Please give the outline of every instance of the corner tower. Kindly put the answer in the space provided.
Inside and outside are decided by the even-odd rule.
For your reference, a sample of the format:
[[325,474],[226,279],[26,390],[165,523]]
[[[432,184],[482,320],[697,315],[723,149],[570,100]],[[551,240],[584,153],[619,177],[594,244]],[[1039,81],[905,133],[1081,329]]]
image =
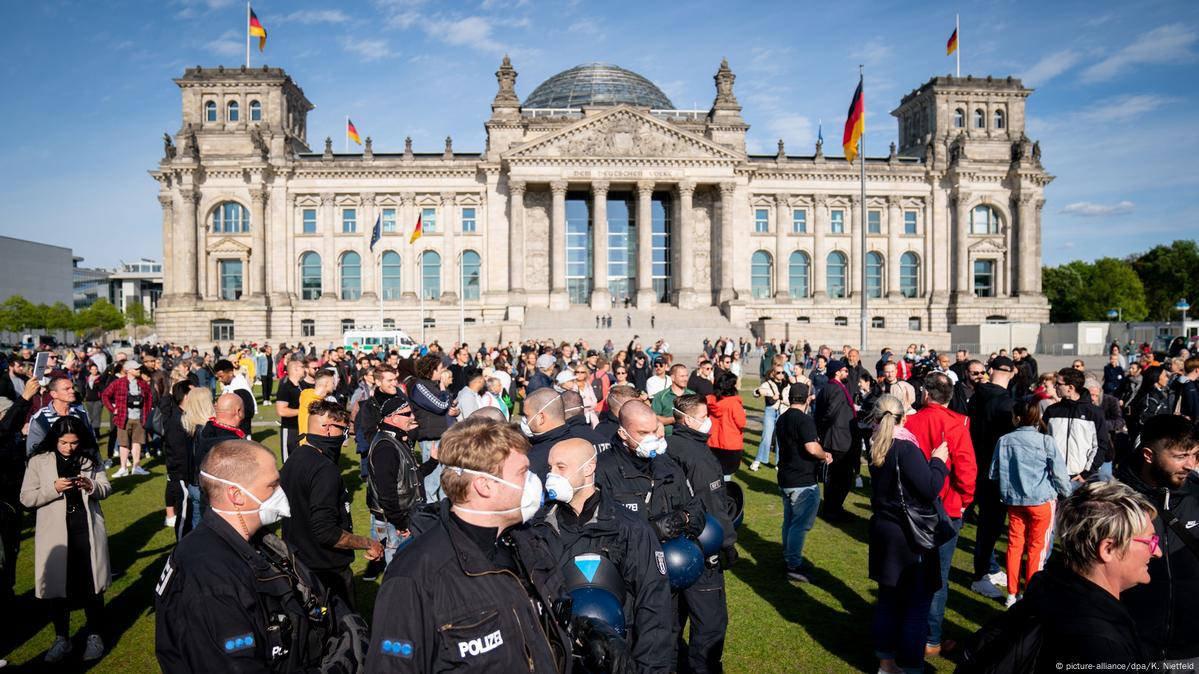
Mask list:
[[969,144],[972,158],[1008,161],[1012,143],[1022,138],[1025,131],[1025,101],[1033,90],[1025,87],[1019,79],[1008,77],[1004,79],[942,76],[933,78],[903,98],[900,105],[891,113],[898,121],[899,154],[911,157],[923,157],[930,143],[936,148],[945,148],[960,138]]

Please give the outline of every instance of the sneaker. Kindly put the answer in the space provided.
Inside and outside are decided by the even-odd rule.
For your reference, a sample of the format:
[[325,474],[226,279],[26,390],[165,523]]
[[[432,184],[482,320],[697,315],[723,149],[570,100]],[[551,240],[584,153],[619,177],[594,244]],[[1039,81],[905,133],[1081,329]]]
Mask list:
[[112,468],[113,464],[112,459],[105,459],[102,464],[102,468],[106,471]]
[[999,599],[1004,597],[1004,593],[999,590],[989,579],[984,579],[972,582],[970,590],[982,596],[993,599]]
[[60,636],[56,636],[52,645],[45,655],[44,661],[48,663],[57,663],[62,661],[65,657],[71,653],[73,648],[71,643],[66,637]]
[[113,473],[112,478],[120,478],[125,477],[130,475],[129,470],[124,466],[123,466]]
[[1006,587],[1008,581],[1008,577],[1005,571],[1000,570],[986,576],[989,581],[998,587]]
[[855,482],[854,484],[855,488],[859,488],[857,489],[863,488],[864,484],[861,476],[860,475],[855,478]]
[[756,460],[751,463],[749,470],[753,472],[758,471],[762,463]]
[[177,516],[169,516],[164,518],[164,527],[168,528],[172,528],[176,526],[177,520]]
[[149,475],[150,473],[139,465],[135,465],[132,469],[132,475]]
[[96,634],[92,634],[87,637],[87,641],[83,657],[83,661],[91,661],[99,659],[104,653],[104,646],[101,637]]
[[1014,594],[1009,594],[1005,601],[1005,608],[1009,608],[1013,606],[1018,600],[1018,596]]
[[803,574],[797,569],[788,569],[785,574],[789,581],[801,583],[809,583],[811,582],[809,577]]

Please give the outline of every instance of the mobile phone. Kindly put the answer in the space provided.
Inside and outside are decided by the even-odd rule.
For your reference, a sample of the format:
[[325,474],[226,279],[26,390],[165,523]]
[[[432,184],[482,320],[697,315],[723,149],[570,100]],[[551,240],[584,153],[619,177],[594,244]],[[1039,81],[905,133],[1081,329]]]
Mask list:
[[50,355],[49,351],[43,351],[36,354],[35,364],[32,373],[32,378],[39,381],[44,378],[47,368]]

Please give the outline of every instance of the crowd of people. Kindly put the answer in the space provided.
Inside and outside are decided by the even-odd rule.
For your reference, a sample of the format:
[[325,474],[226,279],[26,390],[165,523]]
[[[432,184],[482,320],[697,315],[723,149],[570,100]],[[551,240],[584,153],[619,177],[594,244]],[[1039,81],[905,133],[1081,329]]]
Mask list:
[[[112,579],[102,505],[116,481],[144,474],[148,456],[165,464],[164,521],[178,540],[155,589],[157,660],[167,672],[229,667],[286,671],[533,671],[720,672],[728,619],[724,575],[738,560],[736,541],[745,503],[735,473],[774,469],[782,501],[780,576],[793,583],[817,583],[831,573],[803,553],[817,517],[842,527],[855,516],[845,504],[854,488],[869,491],[869,576],[879,587],[871,628],[880,673],[923,672],[925,658],[943,656],[978,665],[1004,656],[996,646],[1040,630],[1032,662],[1048,672],[1055,663],[1194,663],[1199,657],[1199,621],[1186,609],[1199,587],[1199,474],[1199,360],[1181,346],[1170,354],[1114,349],[1100,372],[1080,361],[1046,373],[1026,348],[975,359],[962,349],[949,356],[912,343],[901,353],[886,347],[870,368],[857,347],[704,339],[695,359],[677,359],[668,344],[635,339],[623,349],[566,342],[424,345],[407,357],[381,346],[367,353],[299,344],[147,345],[116,354],[98,345],[54,351],[16,350],[0,362],[0,537],[3,541],[0,592],[12,595],[23,513],[34,512],[34,596],[47,601],[56,636],[44,659],[56,663],[71,656],[70,611],[85,611],[83,661],[104,656],[104,594]],[[964,644],[943,638],[951,569],[963,521],[977,526],[969,589],[1028,619],[989,624]],[[370,522],[354,526],[351,492],[339,464],[351,437]],[[762,402],[760,443],[747,448],[744,390]],[[382,577],[370,626],[357,612],[356,587]],[[254,439],[263,440],[266,408],[277,418],[279,456]],[[359,578],[351,570],[358,550],[368,564]],[[744,370],[757,357],[757,378]]]

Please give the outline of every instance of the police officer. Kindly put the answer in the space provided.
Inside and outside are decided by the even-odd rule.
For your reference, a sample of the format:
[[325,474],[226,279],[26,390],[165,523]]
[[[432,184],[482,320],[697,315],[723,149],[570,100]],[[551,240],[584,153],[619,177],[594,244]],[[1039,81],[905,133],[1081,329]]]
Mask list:
[[550,500],[533,529],[546,540],[557,556],[570,590],[572,576],[591,581],[604,575],[603,566],[611,565],[618,575],[623,592],[619,598],[625,609],[629,646],[637,671],[644,673],[669,672],[672,665],[670,639],[672,615],[670,589],[657,537],[644,519],[618,504],[595,485],[596,466],[599,456],[595,447],[583,439],[574,438],[560,441],[551,450],[549,456],[550,473],[545,484]]
[[435,522],[397,553],[387,571],[377,599],[367,663],[367,672],[426,672],[451,670],[469,672],[567,672],[572,654],[570,639],[559,621],[555,607],[563,607],[564,583],[551,551],[521,523],[530,520],[542,504],[542,482],[528,469],[528,440],[515,428],[486,419],[471,418],[453,425],[442,437],[438,455],[443,468],[441,479],[446,499],[440,502]]
[[385,546],[385,563],[390,563],[395,553],[410,538],[409,523],[414,507],[424,502],[424,492],[417,462],[413,455],[407,434],[417,428],[417,422],[406,394],[397,391],[379,405],[378,413],[382,416],[367,453],[367,504],[375,537]]
[[211,514],[172,552],[156,586],[156,655],[163,672],[301,672],[320,668],[341,672],[356,672],[363,664],[367,639],[367,625],[338,598],[325,599],[326,594],[319,582],[278,538],[263,528],[289,515],[289,505],[280,485],[274,455],[263,446],[248,440],[228,440],[212,448],[201,466],[201,486],[209,502]]
[[[667,439],[668,454],[682,466],[705,510],[719,524],[723,539],[718,553],[707,557],[705,571],[696,583],[680,592],[677,622],[679,671],[700,673],[722,671],[721,661],[728,620],[723,570],[730,568],[737,557],[735,546],[736,532],[733,524],[720,465],[708,448],[707,439],[711,425],[704,397],[695,393],[676,397],[673,408],[674,432]],[[689,619],[690,627],[687,643],[682,640],[682,629]]]

